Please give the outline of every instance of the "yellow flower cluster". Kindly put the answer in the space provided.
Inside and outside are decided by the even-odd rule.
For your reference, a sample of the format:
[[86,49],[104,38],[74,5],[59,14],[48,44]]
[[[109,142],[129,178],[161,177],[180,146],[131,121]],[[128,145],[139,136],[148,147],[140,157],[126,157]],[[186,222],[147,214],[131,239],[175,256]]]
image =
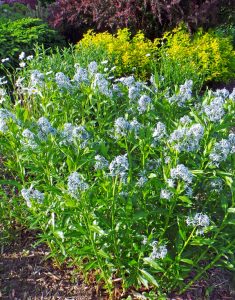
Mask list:
[[156,51],[156,47],[154,43],[147,39],[141,31],[139,32],[132,38],[129,30],[127,28],[123,29],[119,29],[116,35],[113,35],[107,32],[97,34],[92,31],[88,31],[88,33],[84,35],[84,38],[78,43],[77,47],[78,51],[91,51],[91,49],[97,52],[105,52],[108,60],[112,62],[116,67],[115,73],[119,76],[132,73],[138,77],[144,79],[150,74],[150,64]]
[[182,71],[185,69],[189,69],[193,70],[206,81],[226,81],[233,77],[234,77],[235,67],[235,53],[230,38],[220,36],[213,31],[206,32],[206,33],[200,30],[192,36],[184,26],[179,26],[179,27],[170,32],[165,33],[163,38],[164,44],[164,55],[169,58],[172,62],[177,63],[182,67]]
[[115,65],[114,75],[119,76],[134,74],[136,77],[144,80],[149,78],[154,69],[158,70],[165,77],[169,76],[173,79],[178,76],[182,76],[186,79],[193,79],[200,78],[201,82],[210,81],[226,81],[234,77],[235,67],[235,53],[230,38],[220,36],[214,31],[204,32],[200,30],[192,36],[183,24],[181,25],[170,32],[166,32],[162,38],[156,39],[153,42],[146,38],[140,30],[133,38],[129,29],[119,29],[115,35],[106,32],[102,33],[96,33],[91,30],[86,33],[81,41],[77,44],[76,48],[81,57],[86,57],[87,61],[95,60],[97,61],[106,60],[110,61],[111,65]]

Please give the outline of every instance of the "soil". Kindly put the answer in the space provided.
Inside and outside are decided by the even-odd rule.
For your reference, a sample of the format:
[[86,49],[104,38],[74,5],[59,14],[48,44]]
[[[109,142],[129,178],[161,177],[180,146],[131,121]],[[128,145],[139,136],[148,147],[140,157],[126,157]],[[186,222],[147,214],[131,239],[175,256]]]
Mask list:
[[[76,269],[65,266],[59,268],[54,265],[51,259],[45,259],[50,252],[46,245],[40,245],[34,246],[36,241],[36,236],[31,232],[23,231],[16,239],[16,240],[7,246],[0,247],[0,299],[5,300],[85,300],[106,300],[109,298],[102,289],[97,290],[97,286],[94,284],[87,285],[81,275],[76,272]],[[232,278],[230,273],[220,269],[214,268],[207,273],[204,279],[197,282],[185,294],[180,296],[175,294],[169,295],[168,300],[235,300],[235,293],[232,286]],[[129,291],[133,299],[148,299],[141,296],[141,292]],[[112,299],[126,299],[127,294],[123,298],[119,290],[118,296]],[[208,294],[208,289],[211,292]]]
[[44,245],[40,245],[35,247],[31,246],[36,242],[35,236],[31,233],[25,233],[18,237],[16,241],[6,247],[2,247],[0,258],[0,299],[5,300],[37,300],[41,299],[48,300],[60,299],[69,300],[91,300],[106,299],[105,295],[101,297],[98,295],[94,286],[87,286],[82,278],[77,274],[73,268],[68,268],[68,267],[61,269],[57,268],[50,259],[44,260],[48,254],[48,248]]

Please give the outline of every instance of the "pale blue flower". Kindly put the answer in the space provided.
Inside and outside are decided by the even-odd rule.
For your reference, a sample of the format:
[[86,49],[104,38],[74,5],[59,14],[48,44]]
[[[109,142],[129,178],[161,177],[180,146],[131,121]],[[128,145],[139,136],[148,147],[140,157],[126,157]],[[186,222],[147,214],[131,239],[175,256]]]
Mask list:
[[38,189],[33,189],[32,185],[29,189],[25,189],[25,188],[21,190],[21,194],[22,196],[26,201],[27,206],[30,208],[32,207],[32,202],[30,201],[34,200],[38,202],[36,203],[42,204],[44,200],[44,194],[37,190]]
[[192,174],[186,166],[182,164],[180,164],[175,167],[177,168],[172,168],[170,172],[172,180],[182,180],[187,184],[193,183],[192,182],[193,176]]
[[101,170],[105,169],[109,166],[109,162],[105,159],[106,158],[100,155],[96,155],[95,158],[95,170]]
[[120,155],[114,158],[112,162],[110,163],[109,168],[110,172],[110,176],[114,177],[115,176],[120,176],[122,178],[126,177],[126,174],[129,168],[129,162],[128,164],[127,154],[123,155]]
[[138,110],[141,115],[142,113],[146,112],[149,107],[151,103],[151,99],[150,97],[146,95],[142,95],[138,101]]
[[68,193],[72,196],[76,198],[77,197],[81,194],[79,193],[86,190],[90,187],[89,186],[85,181],[83,175],[80,174],[76,172],[73,172],[73,173],[69,175],[68,180]]
[[64,73],[60,72],[59,72],[55,74],[55,80],[57,84],[60,89],[71,89],[72,87],[70,80]]

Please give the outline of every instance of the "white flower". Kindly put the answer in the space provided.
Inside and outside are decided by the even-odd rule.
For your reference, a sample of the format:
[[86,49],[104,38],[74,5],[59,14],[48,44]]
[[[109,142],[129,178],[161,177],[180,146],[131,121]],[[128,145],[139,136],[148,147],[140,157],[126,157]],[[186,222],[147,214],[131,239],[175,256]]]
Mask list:
[[235,153],[235,134],[234,133],[230,133],[228,137],[228,140],[230,144],[230,152],[231,154]]
[[179,120],[182,125],[187,125],[191,123],[192,121],[189,116],[186,115],[182,117],[181,116],[180,120]]
[[4,63],[10,60],[8,57],[3,59],[2,58],[1,62]]
[[88,142],[90,136],[88,132],[86,130],[84,126],[75,126],[70,123],[65,123],[64,125],[64,129],[62,132],[62,136],[64,140],[65,143],[67,143],[71,144],[77,141],[77,139],[80,143],[80,147],[82,148],[85,148]]
[[192,174],[187,167],[182,164],[180,164],[176,166],[176,168],[171,169],[170,173],[173,180],[174,179],[182,180],[187,184],[193,183],[192,182],[193,176]]
[[155,129],[154,130],[153,135],[152,135],[154,139],[154,141],[159,141],[163,139],[167,135],[165,123],[164,125],[162,122],[158,122]]
[[139,97],[140,91],[140,89],[136,86],[130,86],[128,90],[128,96],[130,100],[135,100]]
[[73,172],[73,173],[69,175],[68,180],[68,193],[72,196],[76,198],[78,195],[79,197],[80,192],[83,191],[87,190],[89,187],[89,186],[85,181],[83,175],[80,174],[76,172]]
[[109,166],[109,162],[102,156],[100,155],[96,155],[95,158],[95,170],[101,170],[107,168]]
[[[209,156],[209,157],[211,161],[214,165],[218,166],[220,162],[226,161],[227,158],[234,146],[234,144],[232,148],[231,140],[223,139],[222,140],[216,143],[215,144],[213,149]],[[231,136],[230,137],[231,139]]]
[[156,241],[155,241],[151,243],[152,249],[152,253],[150,254],[150,258],[153,259],[164,259],[166,256],[168,251],[167,250],[166,245],[158,245],[160,244]]
[[40,71],[36,70],[32,70],[31,73],[30,78],[30,82],[33,87],[37,85],[41,85],[40,86],[42,85],[44,80],[44,76]]
[[18,77],[15,83],[15,86],[20,89],[24,88],[23,87],[22,81],[23,82],[25,78],[19,77]]
[[94,61],[93,61],[89,63],[88,68],[88,72],[93,76],[96,72],[97,74],[98,68],[98,66],[96,62]]
[[220,193],[223,189],[223,180],[220,178],[217,178],[213,179],[210,183],[211,192],[212,191],[218,193]]
[[144,174],[140,174],[140,176],[136,184],[138,187],[143,187],[148,180],[148,179]]
[[5,80],[5,76],[1,77],[0,78],[0,85],[4,85],[7,84],[7,80]]
[[0,103],[1,105],[4,101],[5,103],[6,98],[5,97],[7,94],[5,89],[1,88],[0,89]]
[[140,128],[141,130],[142,125],[135,119],[134,119],[129,123],[130,127],[130,130],[134,132],[136,138],[137,138]]
[[166,199],[167,200],[171,199],[172,195],[172,191],[171,193],[168,189],[161,189],[160,196],[161,199]]
[[14,121],[16,121],[16,119],[15,115],[10,112],[6,109],[4,109],[0,108],[0,132],[5,133],[8,129],[7,123],[10,119]]
[[19,56],[19,60],[23,60],[25,57],[25,52],[21,52]]
[[19,65],[22,69],[23,68],[26,66],[26,63],[24,62],[20,62]]
[[44,139],[50,134],[55,134],[56,132],[56,130],[52,127],[50,122],[49,122],[47,118],[43,117],[42,117],[40,118],[39,118],[37,122],[39,129],[39,133],[38,135],[40,139]]
[[150,104],[151,104],[151,98],[146,95],[142,95],[138,101],[138,110],[140,114],[144,113],[148,109]]
[[210,225],[210,221],[209,217],[205,214],[200,213],[196,213],[194,217],[187,217],[186,222],[187,225],[189,226],[198,227],[196,233],[197,235],[202,234],[203,234],[205,229]]
[[124,85],[128,87],[130,87],[134,85],[135,81],[135,80],[134,76],[130,76],[126,77],[122,77],[116,80],[122,83]]
[[214,91],[213,94],[217,97],[221,97],[225,99],[228,98],[230,93],[229,92],[226,88],[222,88],[224,89],[217,89],[215,93]]
[[71,89],[72,85],[71,86],[70,80],[64,73],[60,72],[59,72],[55,74],[55,80],[59,88],[64,89],[62,88],[67,89]]
[[167,183],[168,187],[173,188],[175,187],[175,183],[173,179],[167,179]]
[[233,88],[233,90],[229,96],[229,100],[230,99],[234,101],[235,101],[235,88]]
[[26,61],[27,59],[28,61],[33,59],[33,55],[30,55],[26,57]]
[[169,141],[177,151],[181,152],[182,151],[190,152],[195,151],[199,148],[200,141],[202,138],[204,133],[204,129],[202,125],[198,124],[194,124],[189,128],[184,127],[177,129],[171,133],[170,138],[169,136]]
[[85,83],[83,84],[88,84],[89,82],[88,75],[88,71],[86,69],[79,67],[78,67],[74,76],[73,80],[78,84]]
[[107,64],[108,62],[108,60],[105,60],[100,63],[102,64]]
[[179,93],[172,96],[173,97],[168,97],[166,94],[166,97],[169,103],[174,103],[178,105],[179,107],[183,107],[187,101],[191,99],[192,95],[192,90],[193,82],[192,80],[188,80],[182,85],[180,85],[179,92]]
[[223,107],[224,105],[224,99],[221,97],[217,97],[213,99],[209,105],[205,105],[204,107],[204,111],[207,116],[211,122],[216,122],[220,121],[223,116],[224,116],[225,112]]
[[33,206],[32,205],[31,200],[34,200],[38,202],[36,203],[42,204],[44,199],[44,194],[37,190],[38,189],[33,189],[32,185],[29,189],[22,189],[21,192],[22,197],[26,200],[26,203],[29,208]]
[[96,73],[95,76],[92,86],[94,88],[98,89],[99,92],[104,95],[110,97],[112,96],[112,92],[109,88],[109,82],[105,79],[104,75],[100,73]]
[[119,117],[119,118],[115,120],[114,126],[115,130],[115,133],[121,136],[126,136],[128,133],[130,129],[130,125],[129,122],[122,117]]
[[26,129],[22,132],[23,140],[21,141],[21,145],[22,143],[23,145],[32,149],[36,149],[38,145],[36,141],[36,137],[35,134],[28,129]]
[[112,162],[110,163],[109,168],[110,172],[110,176],[121,176],[119,177],[124,178],[126,175],[127,170],[128,172],[129,166],[128,160],[127,158],[127,154],[123,155],[120,155],[114,158]]

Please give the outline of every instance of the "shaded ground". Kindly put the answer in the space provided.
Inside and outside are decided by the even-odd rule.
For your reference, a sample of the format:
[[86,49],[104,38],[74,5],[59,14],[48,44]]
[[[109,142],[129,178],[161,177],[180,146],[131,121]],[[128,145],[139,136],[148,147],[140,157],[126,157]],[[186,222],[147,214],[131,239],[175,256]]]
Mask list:
[[[95,286],[87,286],[82,279],[73,268],[63,267],[63,269],[56,268],[50,259],[44,260],[49,251],[45,245],[41,245],[34,248],[33,245],[36,240],[34,234],[25,233],[18,237],[11,245],[0,248],[0,299],[5,300],[56,300],[107,300],[107,295],[103,294],[97,293]],[[198,282],[187,292],[183,296],[178,296],[173,294],[167,299],[172,300],[235,300],[235,294],[232,285],[232,278],[230,273],[214,268],[208,272],[206,278]],[[140,294],[134,291],[129,291],[133,299],[147,299]],[[115,299],[125,299],[119,295]]]
[[86,286],[78,275],[76,275],[73,269],[66,268],[62,270],[55,267],[49,259],[45,261],[45,257],[48,252],[47,246],[39,246],[33,249],[32,245],[35,241],[34,236],[27,234],[17,239],[17,241],[5,248],[1,249],[0,262],[0,299],[5,300],[11,300],[40,299],[51,300],[56,299],[79,300],[88,300],[105,299],[105,296],[100,297],[96,295],[95,288]]

